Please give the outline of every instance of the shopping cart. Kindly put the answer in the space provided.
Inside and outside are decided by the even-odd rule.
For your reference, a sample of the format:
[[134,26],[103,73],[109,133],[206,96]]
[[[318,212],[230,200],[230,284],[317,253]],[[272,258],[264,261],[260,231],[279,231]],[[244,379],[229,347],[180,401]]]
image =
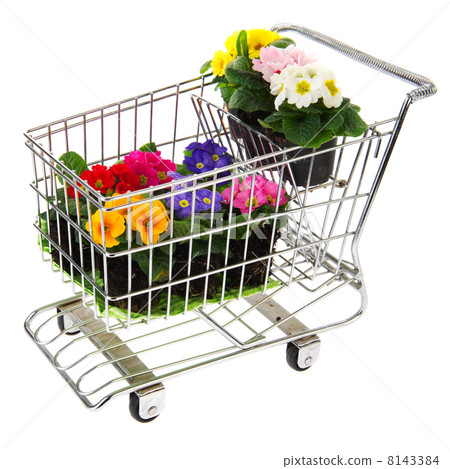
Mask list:
[[[257,131],[246,126],[220,104],[210,76],[204,76],[36,127],[26,132],[26,146],[31,150],[37,206],[36,224],[43,258],[73,289],[73,296],[35,310],[27,319],[24,327],[36,344],[87,407],[96,410],[112,398],[129,393],[131,415],[139,421],[148,422],[160,414],[164,404],[164,381],[173,376],[265,347],[285,344],[288,365],[300,371],[310,368],[318,358],[320,346],[319,333],[351,323],[367,309],[367,295],[358,254],[359,239],[408,110],[413,102],[437,93],[431,80],[370,56],[333,39],[300,26],[281,24],[273,29],[299,33],[385,75],[418,86],[407,94],[397,115],[371,124],[360,138],[340,138],[329,148],[316,150],[279,147]],[[179,160],[188,143],[210,139],[227,148],[233,159],[228,180],[250,181],[251,196],[255,194],[257,177],[276,183],[279,188],[273,209],[256,219],[250,214],[231,219],[232,210],[218,221],[212,209],[197,223],[197,213],[181,233],[171,224],[166,237],[155,244],[131,245],[120,251],[107,250],[84,230],[86,215],[91,222],[92,213],[98,209],[102,220],[112,209],[109,203],[120,198],[102,196],[64,166],[58,156],[71,150],[81,153],[89,167],[95,164],[110,164],[153,140],[166,159]],[[182,188],[178,179],[159,187],[169,189],[171,198],[190,190],[194,195],[207,186],[217,198],[221,174],[219,169],[210,172],[208,181],[197,175],[187,177]],[[331,173],[319,183],[312,178],[314,161],[332,151]],[[135,285],[135,256],[145,256],[149,273],[145,284]],[[150,273],[160,262],[156,249],[163,249],[168,260],[164,281],[155,281]],[[308,169],[301,184],[294,183],[295,164],[301,162]],[[88,214],[81,213],[79,198],[68,199],[69,187],[87,200]],[[129,218],[139,203],[128,195],[122,207]],[[113,273],[120,268],[126,279],[119,290],[114,288]],[[165,197],[149,188],[141,191],[150,203]],[[183,245],[185,261],[177,265],[176,252]],[[255,242],[258,231],[258,239],[265,239],[265,250],[258,250]],[[196,256],[202,259],[203,270],[194,269]],[[281,194],[290,201],[282,211]],[[204,244],[201,256],[196,251],[199,240]],[[101,221],[102,236],[105,240],[105,223]]]

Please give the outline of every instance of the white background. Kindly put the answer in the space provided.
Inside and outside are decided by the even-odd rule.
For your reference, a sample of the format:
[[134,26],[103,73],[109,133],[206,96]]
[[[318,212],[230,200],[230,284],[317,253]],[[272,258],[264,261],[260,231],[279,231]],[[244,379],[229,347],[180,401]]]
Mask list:
[[[449,280],[448,175],[450,170],[448,140],[449,73],[448,58],[450,7],[444,0],[421,2],[382,0],[375,2],[347,1],[203,1],[175,2],[115,1],[0,0],[0,129],[1,253],[2,281],[0,438],[2,467],[72,468],[76,467],[245,468],[281,469],[284,457],[317,456],[373,457],[373,467],[389,467],[375,462],[391,455],[440,456],[442,469],[450,467],[449,382]],[[359,249],[369,292],[368,314],[350,326],[322,335],[321,358],[311,370],[300,375],[285,364],[284,346],[272,348],[176,378],[167,383],[167,404],[163,414],[150,425],[136,423],[128,414],[126,398],[115,399],[98,412],[88,412],[23,331],[23,322],[31,310],[71,294],[40,260],[33,223],[35,199],[28,185],[33,174],[22,133],[31,127],[198,75],[199,66],[236,30],[270,26],[280,22],[294,22],[328,34],[369,53],[429,77],[438,85],[438,95],[411,106]],[[374,88],[373,105],[385,90]]]

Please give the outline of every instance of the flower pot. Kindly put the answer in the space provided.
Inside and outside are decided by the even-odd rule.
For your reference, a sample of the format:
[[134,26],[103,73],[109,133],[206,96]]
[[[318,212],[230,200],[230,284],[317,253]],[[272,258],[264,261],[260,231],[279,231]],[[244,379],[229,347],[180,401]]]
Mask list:
[[[229,113],[240,121],[230,118],[229,121],[231,134],[234,139],[240,139],[244,146],[247,157],[252,158],[271,153],[280,149],[287,149],[298,146],[285,138],[284,135],[263,127],[259,124],[258,119],[263,119],[271,113],[260,111],[250,113],[237,109],[229,109]],[[311,157],[289,164],[290,170],[285,169],[283,179],[289,181],[293,184],[303,187],[307,186],[309,173],[309,187],[319,185],[327,182],[333,173],[336,150],[334,148],[337,142],[337,138],[335,138],[317,148],[303,148],[297,152],[292,152],[288,153],[288,158],[291,158],[318,152],[328,148],[331,150],[313,157]],[[280,156],[274,159],[274,161],[280,162],[284,159]],[[310,175],[310,168],[312,162],[312,169]]]

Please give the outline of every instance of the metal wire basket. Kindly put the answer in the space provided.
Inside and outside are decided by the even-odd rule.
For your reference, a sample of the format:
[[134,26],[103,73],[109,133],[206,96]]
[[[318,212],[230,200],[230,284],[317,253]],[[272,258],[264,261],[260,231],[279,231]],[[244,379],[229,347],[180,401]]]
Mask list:
[[[277,31],[295,31],[393,77],[418,85],[404,100],[398,115],[369,125],[364,135],[358,138],[340,138],[324,149],[281,148],[218,105],[210,77],[200,77],[34,128],[26,132],[26,146],[31,150],[37,206],[36,226],[44,260],[73,286],[75,297],[35,310],[25,322],[27,332],[89,408],[98,408],[114,396],[132,392],[131,413],[139,420],[148,421],[160,413],[163,403],[162,379],[249,351],[277,344],[288,343],[288,361],[295,369],[307,369],[318,359],[320,332],[351,323],[366,310],[367,296],[357,249],[361,234],[410,104],[437,92],[430,80],[373,58],[319,33],[294,25],[277,25]],[[130,226],[134,210],[142,204],[129,194],[112,197],[102,196],[57,160],[60,154],[73,150],[83,155],[88,166],[111,163],[152,140],[166,157],[179,162],[187,143],[210,139],[226,147],[234,162],[229,166],[226,181],[248,181],[252,201],[258,176],[275,183],[279,189],[269,211],[252,218],[252,212],[238,216],[232,209],[218,218],[213,211],[193,215],[182,233],[171,223],[164,240],[136,246],[128,229],[128,248],[114,252],[95,242],[86,227],[77,196],[70,201],[67,189],[71,188],[87,201],[87,219],[91,222],[94,211],[100,212],[101,237],[105,241],[105,218],[120,198]],[[182,188],[177,180],[158,186],[165,193],[149,188],[138,191],[149,204],[188,192],[194,196],[207,186],[216,198],[223,181],[223,168],[185,178]],[[314,163],[332,152],[331,171],[319,182],[312,179]],[[151,273],[158,265],[157,248],[163,248],[169,262],[163,280],[155,282]],[[145,256],[149,271],[144,285],[135,286],[136,256]],[[126,282],[117,291],[112,274],[119,268],[125,272]],[[300,162],[305,169],[302,184],[295,183],[294,168]],[[204,250],[201,254],[203,270],[193,268],[200,240]],[[176,263],[178,249],[183,245],[185,259],[181,266]],[[256,249],[256,239],[265,239],[265,251]],[[290,200],[283,211],[281,196]],[[173,201],[168,216],[175,220]],[[169,321],[154,321],[161,316]]]

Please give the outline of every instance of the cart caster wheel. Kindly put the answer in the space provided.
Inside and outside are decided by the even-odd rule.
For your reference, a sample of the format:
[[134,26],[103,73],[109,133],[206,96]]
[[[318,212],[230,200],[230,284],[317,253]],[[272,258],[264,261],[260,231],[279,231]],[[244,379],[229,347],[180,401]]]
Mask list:
[[308,342],[301,343],[298,345],[292,342],[287,343],[286,352],[286,361],[291,368],[297,371],[306,371],[317,361],[320,349],[320,339],[316,336],[312,336]]
[[81,331],[79,330],[72,330],[66,331],[66,329],[64,319],[64,315],[61,315],[57,317],[57,322],[59,330],[67,335],[75,335],[79,333]]
[[129,410],[132,417],[139,422],[143,423],[147,423],[152,421],[156,419],[159,415],[159,414],[152,417],[146,418],[148,419],[142,418],[142,417],[139,412],[140,401],[139,398],[135,392],[131,392],[129,396]]

